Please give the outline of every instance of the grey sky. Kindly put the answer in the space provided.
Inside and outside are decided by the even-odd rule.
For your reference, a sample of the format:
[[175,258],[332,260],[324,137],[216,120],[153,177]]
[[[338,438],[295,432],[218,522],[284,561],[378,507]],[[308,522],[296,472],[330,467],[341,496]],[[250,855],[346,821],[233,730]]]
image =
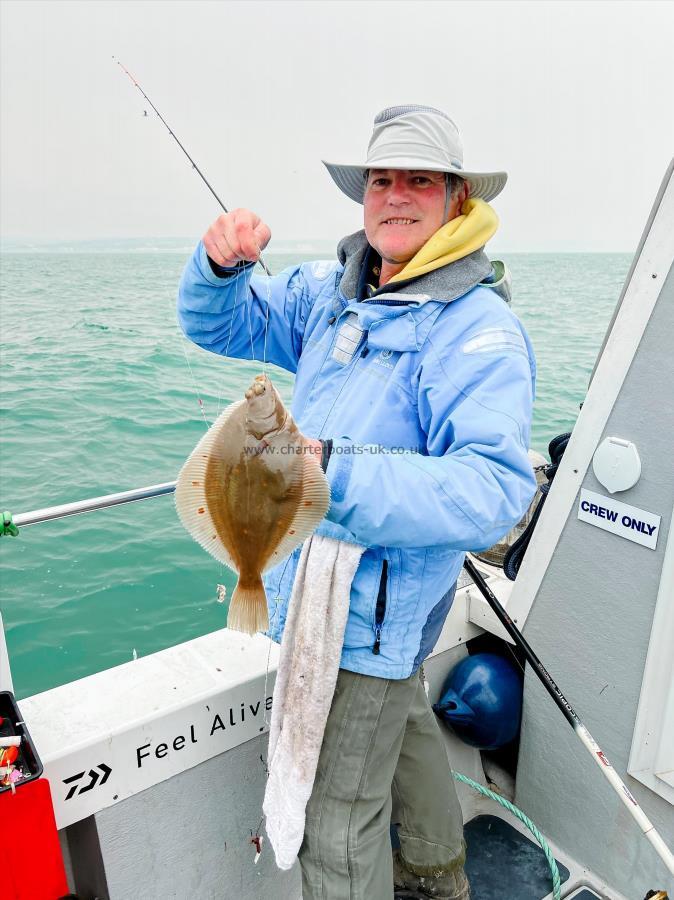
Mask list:
[[361,162],[374,114],[387,104],[419,102],[443,107],[457,122],[464,140],[466,168],[507,169],[510,183],[494,204],[502,224],[489,250],[630,250],[635,247],[663,173],[674,151],[674,81],[670,63],[674,6],[668,2],[531,3],[367,2],[59,2],[3,0],[0,124],[0,230],[5,238],[88,238],[139,236],[200,236],[219,209],[152,111],[112,60],[113,53],[134,73],[228,206],[251,206],[271,224],[273,239],[336,238],[361,226],[361,208],[340,194],[319,161]]

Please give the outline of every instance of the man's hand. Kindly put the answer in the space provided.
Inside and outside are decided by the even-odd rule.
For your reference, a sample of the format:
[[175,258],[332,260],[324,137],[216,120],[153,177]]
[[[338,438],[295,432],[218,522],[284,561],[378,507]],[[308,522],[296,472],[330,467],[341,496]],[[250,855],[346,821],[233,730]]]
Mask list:
[[306,449],[326,473],[327,467],[333,447],[333,443],[332,439],[328,439],[322,440],[305,437]]
[[271,232],[268,226],[252,211],[240,208],[218,217],[203,236],[203,242],[208,256],[217,264],[224,267],[233,267],[242,260],[256,262],[271,238]]
[[305,438],[307,446],[307,451],[320,463],[322,454],[323,446],[320,440],[311,438]]

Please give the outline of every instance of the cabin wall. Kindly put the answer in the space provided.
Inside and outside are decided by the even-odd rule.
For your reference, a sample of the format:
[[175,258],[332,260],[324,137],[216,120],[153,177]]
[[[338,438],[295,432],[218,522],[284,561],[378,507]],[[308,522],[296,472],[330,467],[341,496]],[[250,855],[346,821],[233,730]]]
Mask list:
[[[674,309],[674,269],[670,269],[654,310],[602,437],[613,435],[635,442],[642,460],[642,476],[634,487],[616,496],[621,501],[663,516],[657,550],[653,551],[577,520],[577,497],[526,623],[525,636],[670,848],[674,843],[674,806],[626,774],[663,559],[674,502],[674,416],[672,412]],[[530,669],[525,680],[523,726],[518,769],[516,802],[547,835],[578,861],[590,867],[628,897],[643,898],[651,888],[674,890],[674,882],[655,852]],[[608,495],[589,468],[582,487]]]
[[260,755],[266,757],[267,735],[262,735],[181,773],[69,827],[66,831],[71,854],[74,886],[81,897],[97,897],[101,900],[164,900],[168,898],[254,898],[258,900],[301,900],[301,885],[298,865],[288,872],[277,870],[270,844],[265,840],[260,860],[254,865],[255,850],[250,836],[259,826],[266,778]]

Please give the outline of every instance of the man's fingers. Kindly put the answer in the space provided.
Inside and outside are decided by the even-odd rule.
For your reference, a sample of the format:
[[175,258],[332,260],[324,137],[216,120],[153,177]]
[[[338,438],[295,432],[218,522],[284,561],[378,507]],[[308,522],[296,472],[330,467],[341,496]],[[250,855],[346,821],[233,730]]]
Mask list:
[[265,223],[258,219],[258,223],[254,229],[254,234],[255,240],[260,252],[265,249],[271,238],[271,230]]
[[258,261],[261,251],[269,242],[272,233],[257,215],[246,209],[237,209],[218,218],[204,235],[203,242],[207,253],[214,262],[225,267],[232,267],[240,261]]
[[230,250],[235,263],[247,258],[243,252],[238,238],[234,215],[233,213],[226,217],[223,226],[223,238]]
[[221,266],[227,266],[231,264],[225,257],[218,247],[216,242],[213,237],[212,238],[208,232],[202,238],[205,250],[210,259]]
[[203,239],[204,246],[208,255],[213,261],[219,265],[227,267],[235,265],[238,260],[233,256],[231,251],[222,234],[216,233],[212,226],[204,236]]
[[220,265],[229,267],[234,265],[239,261],[226,239],[224,233],[225,225],[229,214],[219,216],[217,220],[211,225],[202,238],[204,246],[209,257],[216,263]]
[[259,248],[253,232],[253,216],[247,211],[238,211],[239,214],[235,214],[234,219],[234,227],[239,250],[243,258],[253,261],[257,260],[259,256]]

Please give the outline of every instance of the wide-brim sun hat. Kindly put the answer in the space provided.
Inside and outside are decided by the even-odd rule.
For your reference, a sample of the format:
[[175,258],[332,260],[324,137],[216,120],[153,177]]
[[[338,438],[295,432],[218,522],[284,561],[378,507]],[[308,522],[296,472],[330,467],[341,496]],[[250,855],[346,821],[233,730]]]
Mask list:
[[335,183],[351,199],[362,204],[365,190],[365,174],[369,169],[424,170],[456,174],[470,184],[470,197],[490,201],[501,192],[507,180],[507,173],[502,171],[485,173],[463,170],[463,147],[457,126],[447,114],[432,107],[416,105],[405,105],[386,108],[376,115],[365,164],[359,165],[345,165],[323,161]]

